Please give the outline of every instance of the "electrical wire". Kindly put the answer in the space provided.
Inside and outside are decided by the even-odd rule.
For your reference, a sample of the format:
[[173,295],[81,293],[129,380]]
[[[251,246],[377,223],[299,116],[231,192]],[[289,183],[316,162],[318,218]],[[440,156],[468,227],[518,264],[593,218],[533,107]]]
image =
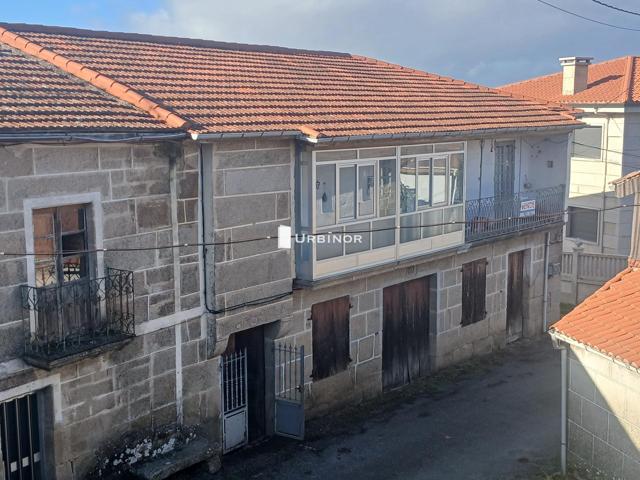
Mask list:
[[[185,243],[151,247],[121,247],[77,250],[71,250],[47,253],[0,251],[0,257],[12,257],[35,256],[47,257],[68,256],[73,256],[86,254],[112,252],[124,252],[155,251],[188,247],[200,247],[229,245],[270,240],[276,240],[278,235],[266,235],[268,236],[239,240],[235,240],[224,242],[209,242]],[[351,235],[359,233],[372,233],[388,231],[458,225],[473,225],[499,223],[521,218],[526,219],[527,217],[512,216],[499,219],[481,219],[443,222],[427,224],[385,227],[381,228],[349,231],[334,231],[311,232],[303,234],[291,235],[291,239],[298,239],[303,235],[316,237],[330,235]],[[640,206],[640,204],[624,204],[602,209],[589,209],[589,212],[573,211],[566,209],[546,214],[538,215],[538,218],[557,218],[574,215],[588,214],[594,211],[603,212]]]
[[592,0],[593,2],[603,6],[620,12],[629,14],[637,16],[640,16],[640,13],[628,10],[618,7],[614,5],[608,4],[600,0]]
[[567,10],[556,5],[550,3],[544,0],[534,0],[540,3],[552,8],[582,19],[588,21],[608,27],[622,30],[640,32],[639,28],[628,27],[612,24],[602,21],[581,15],[577,13]]

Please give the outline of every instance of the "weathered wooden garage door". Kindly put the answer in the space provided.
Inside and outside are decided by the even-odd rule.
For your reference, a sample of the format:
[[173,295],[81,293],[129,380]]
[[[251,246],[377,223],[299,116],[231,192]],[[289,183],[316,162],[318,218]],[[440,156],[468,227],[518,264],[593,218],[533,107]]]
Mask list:
[[410,382],[414,379],[429,372],[429,276],[384,288],[383,295],[383,349],[382,353],[383,373],[383,388],[388,389],[400,386]]
[[514,341],[520,338],[523,332],[524,315],[523,302],[524,276],[524,251],[520,251],[509,254],[508,260],[507,311],[507,333],[508,341]]

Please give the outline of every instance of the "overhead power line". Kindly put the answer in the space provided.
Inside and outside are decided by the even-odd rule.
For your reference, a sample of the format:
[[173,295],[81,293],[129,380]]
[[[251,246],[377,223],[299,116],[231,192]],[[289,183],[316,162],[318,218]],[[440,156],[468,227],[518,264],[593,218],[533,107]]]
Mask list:
[[[176,244],[157,247],[130,247],[75,250],[42,253],[10,251],[0,251],[0,258],[5,257],[39,256],[44,257],[66,256],[110,252],[123,252],[154,251],[172,249],[178,249],[184,247],[198,247],[217,246],[271,240],[276,240],[279,236],[273,235],[242,240],[223,242],[191,243]],[[461,221],[453,221],[428,224],[412,225],[348,231],[332,231],[312,232],[290,236],[294,239],[304,235],[308,236],[349,235],[361,233],[372,233],[396,230],[401,230],[458,225],[473,225],[499,223],[516,219],[522,217],[514,216],[506,216],[499,219],[480,219]],[[564,210],[538,215],[538,217],[556,217],[586,214],[590,212]],[[591,211],[604,212],[624,208],[640,206],[640,204],[624,204],[602,209],[588,209]]]
[[544,0],[534,0],[540,3],[552,8],[582,19],[590,22],[617,29],[629,31],[633,31],[640,32],[640,28],[635,28],[622,26],[609,23],[588,17],[579,14],[565,9]]
[[593,2],[603,6],[620,12],[638,16],[640,16],[640,13],[624,9],[604,2],[599,0],[592,0]]

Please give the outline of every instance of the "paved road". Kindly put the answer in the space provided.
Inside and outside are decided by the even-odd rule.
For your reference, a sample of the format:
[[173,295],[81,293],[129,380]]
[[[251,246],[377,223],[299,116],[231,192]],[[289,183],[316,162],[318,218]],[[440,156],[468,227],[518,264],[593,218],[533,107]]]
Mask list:
[[288,480],[393,479],[412,480],[461,479],[468,480],[533,479],[558,470],[560,386],[559,367],[559,353],[553,350],[548,338],[534,341],[522,341],[511,346],[504,352],[466,366],[433,381],[438,387],[420,386],[366,405],[363,410],[343,413],[335,418],[310,423],[311,439],[301,443],[278,439],[252,449],[225,457],[223,470],[213,477],[193,470],[188,478],[226,480],[251,478]]

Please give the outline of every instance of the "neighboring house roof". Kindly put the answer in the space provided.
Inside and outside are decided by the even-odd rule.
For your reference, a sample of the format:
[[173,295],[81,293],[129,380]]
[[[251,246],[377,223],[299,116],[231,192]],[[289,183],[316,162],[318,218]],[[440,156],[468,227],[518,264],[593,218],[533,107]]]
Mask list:
[[[0,41],[58,67],[135,106],[172,127],[200,133],[235,134],[254,132],[301,132],[308,135],[334,137],[379,135],[444,134],[501,129],[526,130],[545,128],[573,127],[580,124],[564,108],[510,95],[503,92],[355,55],[236,44],[145,35],[114,33],[41,26],[0,24]],[[88,126],[100,127],[99,123],[87,122]]]
[[615,104],[636,103],[640,102],[640,57],[632,56],[626,56],[595,64],[589,65],[588,76],[588,88],[574,95],[562,95],[562,72],[556,73],[502,86],[500,89],[506,92],[546,101],[573,105],[584,104]]
[[0,132],[23,130],[45,130],[50,131],[89,130],[119,131],[128,130],[145,131],[166,130],[167,126],[162,122],[156,120],[133,106],[89,85],[85,82],[62,72],[53,66],[0,44]]
[[617,275],[551,327],[551,333],[567,338],[593,348],[601,353],[630,365],[636,368],[640,368],[640,312],[638,306],[640,302],[640,269],[629,267]]

